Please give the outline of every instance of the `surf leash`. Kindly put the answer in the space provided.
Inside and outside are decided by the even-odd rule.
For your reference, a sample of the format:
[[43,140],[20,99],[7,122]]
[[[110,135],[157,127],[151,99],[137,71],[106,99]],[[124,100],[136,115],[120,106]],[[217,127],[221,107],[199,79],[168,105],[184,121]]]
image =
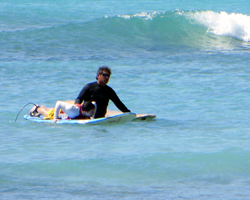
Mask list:
[[22,111],[27,105],[32,104],[36,106],[38,106],[34,103],[30,102],[31,103],[28,103],[21,109],[16,117],[15,122],[16,122],[19,115]]

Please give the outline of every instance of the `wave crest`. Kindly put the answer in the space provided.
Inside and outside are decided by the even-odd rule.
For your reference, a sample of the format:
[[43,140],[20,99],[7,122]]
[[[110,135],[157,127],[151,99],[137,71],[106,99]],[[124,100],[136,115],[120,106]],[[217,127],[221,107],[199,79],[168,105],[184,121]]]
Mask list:
[[231,37],[236,38],[243,41],[248,42],[250,41],[250,16],[245,15],[238,13],[240,14],[233,13],[229,14],[223,11],[219,13],[218,13],[211,11],[202,11],[204,12],[200,12],[190,13],[186,14],[187,17],[194,20],[200,24],[208,28],[208,32],[214,33],[214,34],[222,36],[227,36]]

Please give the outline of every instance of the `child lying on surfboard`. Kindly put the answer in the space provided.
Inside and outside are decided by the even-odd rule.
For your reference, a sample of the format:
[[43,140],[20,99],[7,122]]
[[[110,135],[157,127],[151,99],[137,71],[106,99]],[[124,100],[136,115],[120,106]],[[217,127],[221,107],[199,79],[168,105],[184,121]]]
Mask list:
[[42,118],[46,120],[53,119],[53,123],[55,123],[60,119],[90,119],[95,114],[96,106],[92,103],[88,101],[84,102],[82,105],[78,104],[71,104],[61,101],[57,101],[55,108],[47,108],[44,106],[35,105],[29,112],[30,116],[39,117],[41,115],[45,116]]

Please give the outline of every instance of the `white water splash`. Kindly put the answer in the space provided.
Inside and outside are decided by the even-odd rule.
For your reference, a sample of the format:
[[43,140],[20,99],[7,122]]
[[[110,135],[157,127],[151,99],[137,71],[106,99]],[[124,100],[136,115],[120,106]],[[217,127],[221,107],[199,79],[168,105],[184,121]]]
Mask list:
[[237,14],[233,13],[229,14],[223,11],[223,12],[218,13],[211,11],[204,11],[202,12],[191,13],[185,14],[185,15],[194,20],[200,24],[208,28],[208,31],[213,33],[217,35],[225,36],[229,36],[243,41],[248,42],[250,41],[250,16],[245,15],[241,14]]

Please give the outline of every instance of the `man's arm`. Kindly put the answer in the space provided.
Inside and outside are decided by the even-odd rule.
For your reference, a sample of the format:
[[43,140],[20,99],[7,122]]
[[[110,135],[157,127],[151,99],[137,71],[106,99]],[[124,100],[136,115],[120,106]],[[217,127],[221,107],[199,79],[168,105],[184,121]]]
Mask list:
[[77,98],[76,98],[74,103],[77,104],[81,104],[86,97],[89,87],[88,85],[85,85],[80,92]]
[[120,111],[125,112],[131,112],[122,102],[117,95],[113,89],[111,87],[112,92],[111,99],[112,101]]

